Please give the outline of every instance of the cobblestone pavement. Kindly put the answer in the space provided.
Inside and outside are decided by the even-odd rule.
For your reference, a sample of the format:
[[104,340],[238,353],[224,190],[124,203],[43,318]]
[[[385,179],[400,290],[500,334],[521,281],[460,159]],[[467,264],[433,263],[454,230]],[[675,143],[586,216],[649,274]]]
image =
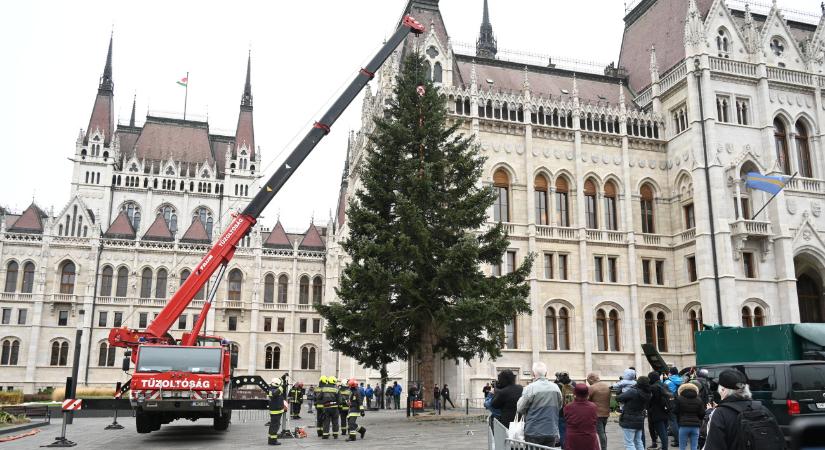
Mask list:
[[[302,419],[291,423],[290,427],[304,426],[309,436],[305,439],[283,439],[281,448],[319,449],[324,448],[395,449],[419,449],[482,450],[487,448],[487,425],[477,416],[450,415],[439,418],[425,417],[407,419],[402,411],[369,412],[366,417],[358,420],[368,429],[365,439],[354,442],[346,442],[342,440],[322,440],[315,435],[314,417],[304,414]],[[213,431],[210,421],[200,420],[196,422],[178,421],[163,426],[160,431],[140,435],[135,432],[134,418],[124,416],[118,420],[126,429],[114,431],[103,430],[112,420],[105,418],[76,418],[73,425],[68,427],[67,437],[78,444],[77,449],[108,449],[112,450],[133,449],[224,449],[267,448],[266,441],[267,429],[264,425],[266,417],[258,411],[233,414],[233,422],[228,432]],[[42,427],[38,434],[2,444],[2,450],[31,449],[52,443],[60,431],[60,419],[56,419],[50,426]],[[620,430],[613,419],[608,426],[608,441],[610,450],[623,448]]]

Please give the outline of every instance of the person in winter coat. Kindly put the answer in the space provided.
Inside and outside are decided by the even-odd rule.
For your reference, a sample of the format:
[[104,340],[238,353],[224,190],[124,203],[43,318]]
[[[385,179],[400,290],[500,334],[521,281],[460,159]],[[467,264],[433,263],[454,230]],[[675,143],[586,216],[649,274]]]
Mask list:
[[696,381],[699,385],[699,396],[705,405],[707,405],[713,400],[712,395],[711,384],[709,378],[709,373],[707,369],[700,369],[697,373]]
[[434,403],[434,409],[440,413],[442,405],[441,404],[441,390],[439,386],[440,385],[435,384],[433,389]]
[[443,405],[444,409],[447,409],[446,405],[449,403],[451,407],[455,408],[455,406],[452,401],[450,395],[450,391],[447,384],[444,384],[441,390],[441,394],[443,402]]
[[[670,368],[668,379],[664,380],[664,384],[668,389],[674,398],[677,396],[678,389],[685,381],[683,377],[679,373],[678,368],[674,366]],[[675,414],[671,411],[669,418],[669,425],[670,433],[674,440],[672,445],[675,447],[678,446],[678,425]]]
[[532,367],[533,382],[523,390],[522,395],[517,404],[517,413],[525,417],[525,442],[548,446],[555,446],[559,439],[558,419],[562,401],[561,393],[557,385],[547,379],[547,367],[545,363],[539,361],[534,363]]
[[624,392],[629,388],[636,384],[636,370],[629,368],[625,369],[621,380],[611,386],[611,389],[615,391],[620,394]]
[[678,395],[675,401],[674,413],[677,417],[677,421],[679,428],[678,440],[680,444],[680,450],[685,450],[689,443],[690,450],[697,450],[698,445],[699,429],[705,415],[705,405],[699,397],[699,390],[697,386],[692,383],[685,383],[678,389]]
[[606,427],[610,414],[610,408],[611,398],[610,385],[606,382],[602,382],[598,373],[593,372],[587,375],[587,383],[590,385],[588,399],[597,406],[597,432],[601,446],[601,450],[607,450],[607,444]]
[[623,431],[626,450],[644,450],[643,433],[646,411],[652,396],[648,377],[643,376],[639,378],[634,386],[628,388],[621,394],[617,397],[617,401],[623,403],[623,411],[619,419],[619,424]]
[[651,399],[648,410],[648,427],[651,437],[652,445],[648,448],[657,448],[657,437],[661,444],[663,450],[667,450],[668,440],[669,404],[670,395],[669,391],[661,382],[659,373],[654,371],[649,373],[648,378],[650,379],[651,393]]
[[589,390],[586,384],[580,383],[575,386],[574,391],[574,401],[568,404],[564,408],[564,416],[566,424],[565,442],[563,448],[573,450],[600,450],[601,446],[599,440],[596,426],[598,417],[598,412],[596,404],[588,400]]
[[721,400],[708,419],[705,444],[702,450],[725,450],[737,448],[737,438],[741,437],[742,431],[737,424],[740,412],[749,409],[760,412],[772,424],[775,431],[764,435],[759,448],[782,449],[785,445],[784,438],[773,414],[758,401],[753,401],[751,393],[745,375],[735,369],[728,369],[721,372],[718,379]]
[[491,404],[492,408],[500,410],[500,416],[499,420],[505,428],[508,428],[511,422],[515,420],[517,404],[519,399],[522,395],[523,387],[516,383],[516,376],[511,370],[503,370],[498,376],[496,387]]
[[394,387],[392,386],[387,386],[387,387],[385,391],[385,399],[386,409],[392,409],[392,408],[394,404]]

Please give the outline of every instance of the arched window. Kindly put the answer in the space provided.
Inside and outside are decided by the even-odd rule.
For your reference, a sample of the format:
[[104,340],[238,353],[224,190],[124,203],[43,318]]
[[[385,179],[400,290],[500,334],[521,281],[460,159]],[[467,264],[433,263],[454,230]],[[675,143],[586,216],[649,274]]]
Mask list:
[[265,369],[270,370],[276,369],[280,369],[280,364],[281,348],[276,345],[267,345],[265,349]]
[[317,305],[321,304],[323,296],[323,284],[321,276],[317,276],[313,279],[312,294],[312,300],[313,304]]
[[615,310],[611,310],[608,316],[608,335],[610,347],[610,351],[621,351],[620,321],[618,312]]
[[753,327],[753,316],[751,312],[751,310],[748,306],[744,306],[741,311],[742,313],[742,326],[746,328]]
[[425,78],[428,80],[432,80],[432,72],[430,63],[428,61],[424,61],[422,69],[423,69]]
[[592,179],[587,179],[584,184],[585,207],[586,227],[590,229],[597,229],[598,227],[597,213],[596,186]]
[[597,338],[598,351],[621,351],[620,321],[619,314],[615,309],[611,309],[607,312],[600,308],[597,312],[596,316]]
[[608,347],[607,332],[607,319],[604,309],[599,309],[596,314],[596,321],[597,347],[599,351],[607,351]]
[[179,286],[182,286],[191,274],[191,272],[189,269],[185,269],[181,271],[180,277],[180,281]]
[[308,276],[301,276],[299,283],[299,304],[309,304],[309,288],[310,282]]
[[107,297],[111,296],[113,277],[114,273],[112,267],[107,265],[103,267],[101,274],[100,289],[99,295],[103,297]]
[[809,137],[807,128],[801,120],[796,122],[796,134],[795,138],[798,155],[799,173],[800,176],[809,178],[813,176],[812,170],[810,150]]
[[543,175],[540,174],[535,177],[534,185],[535,199],[535,220],[537,225],[549,225],[548,208],[548,183],[547,178]]
[[702,312],[701,308],[690,310],[688,321],[691,332],[691,339],[693,351],[696,351],[696,342],[695,337],[697,332],[703,330],[703,323]]
[[[130,201],[125,203],[121,206],[121,211],[125,212],[133,228],[137,231],[139,228],[141,217],[140,207],[134,202]],[[129,177],[127,177],[127,186],[128,184]]]
[[166,297],[167,283],[167,270],[162,268],[158,269],[155,286],[155,298],[162,299]]
[[228,300],[232,300],[234,301],[241,300],[241,293],[243,277],[242,273],[238,268],[231,270],[228,276]]
[[119,267],[117,274],[117,278],[115,292],[115,297],[126,297],[127,293],[129,270],[125,267]]
[[790,175],[790,164],[786,128],[784,122],[778,117],[774,119],[774,131],[776,156],[779,166],[783,173]]
[[569,339],[569,314],[567,308],[561,306],[558,311],[553,307],[548,307],[545,319],[546,323],[546,346],[547,350],[570,350]]
[[275,278],[273,274],[266,274],[264,282],[264,294],[263,299],[264,303],[274,303]]
[[19,351],[20,345],[20,341],[16,339],[11,338],[7,338],[2,341],[2,351],[0,351],[0,365],[8,365],[13,366],[18,364]]
[[559,176],[556,180],[555,204],[557,225],[563,227],[570,227],[569,212],[569,186],[565,177]]
[[604,189],[605,221],[606,228],[610,230],[618,230],[617,207],[617,191],[616,186],[611,180],[605,183]]
[[717,35],[716,40],[718,55],[721,58],[729,58],[730,38],[725,28],[720,28]]
[[287,303],[288,285],[289,281],[287,275],[283,274],[278,277],[278,303],[284,304]]
[[301,370],[315,370],[316,351],[315,347],[311,346],[306,346],[301,348]]
[[757,305],[754,309],[753,320],[754,326],[764,326],[765,324],[765,316],[764,312],[762,308],[758,306]]
[[103,367],[113,367],[115,364],[115,357],[116,347],[110,345],[105,341],[99,344],[98,366]]
[[195,210],[193,214],[192,221],[199,219],[205,228],[208,236],[211,241],[212,236],[213,226],[213,217],[212,213],[208,208],[204,207],[200,207]]
[[509,189],[510,183],[508,175],[504,169],[498,169],[494,174],[493,178],[496,197],[494,208],[494,221],[499,222],[509,222]]
[[19,267],[18,262],[12,261],[7,264],[5,286],[4,292],[12,293],[17,291],[17,283]]
[[442,66],[440,62],[436,62],[434,65],[433,72],[433,82],[437,83],[441,83],[442,81]]
[[176,209],[170,205],[166,204],[158,208],[157,214],[163,216],[170,231],[175,234],[177,230],[177,218]]
[[147,299],[151,297],[153,273],[151,269],[147,267],[148,268],[144,268],[141,274],[141,279],[140,298]]
[[654,192],[650,184],[646,183],[640,188],[640,205],[641,209],[642,231],[644,233],[655,233],[655,225],[653,203],[654,205]]
[[61,265],[60,288],[60,294],[73,294],[74,290],[75,281],[76,275],[76,268],[74,263],[70,261],[66,261]]
[[21,293],[33,293],[33,288],[35,273],[35,266],[33,262],[28,262],[24,264],[22,286]]
[[657,313],[656,320],[656,339],[657,347],[660,352],[668,352],[667,337],[667,322],[665,313],[661,311]]
[[51,366],[66,366],[68,358],[69,345],[67,341],[59,340],[53,342],[51,346],[50,363]]

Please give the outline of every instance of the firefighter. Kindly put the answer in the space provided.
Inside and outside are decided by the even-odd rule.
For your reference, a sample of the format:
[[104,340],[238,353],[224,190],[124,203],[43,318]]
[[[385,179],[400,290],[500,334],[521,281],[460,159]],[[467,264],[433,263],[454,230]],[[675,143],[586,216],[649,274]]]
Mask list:
[[278,441],[279,431],[281,423],[281,418],[284,411],[284,393],[282,387],[282,379],[277,377],[272,379],[268,393],[269,403],[270,419],[268,435],[268,445],[282,445]]
[[290,413],[292,419],[300,419],[300,413],[302,405],[303,391],[303,383],[299,382],[293,385],[289,392]]
[[324,406],[322,402],[322,388],[326,386],[327,382],[327,376],[321,376],[316,390],[315,391],[316,422],[317,434],[318,437],[322,437],[323,431],[323,422],[325,413],[324,410]]
[[338,407],[339,393],[338,389],[336,385],[337,381],[334,377],[327,377],[326,382],[320,389],[319,405],[323,405],[324,414],[323,415],[323,426],[322,439],[329,439],[331,425],[333,438],[337,440],[339,432],[339,411]]
[[365,401],[358,388],[359,386],[357,380],[354,378],[350,378],[347,384],[348,388],[348,396],[349,412],[347,416],[349,441],[356,441],[356,433],[360,433],[361,438],[363,439],[366,431],[365,427],[357,425],[357,420],[359,416],[363,417],[365,414],[364,401]]
[[346,436],[348,431],[348,415],[350,408],[348,402],[350,394],[350,389],[347,385],[347,383],[342,380],[341,384],[338,386],[339,402],[340,415],[341,431],[341,436]]

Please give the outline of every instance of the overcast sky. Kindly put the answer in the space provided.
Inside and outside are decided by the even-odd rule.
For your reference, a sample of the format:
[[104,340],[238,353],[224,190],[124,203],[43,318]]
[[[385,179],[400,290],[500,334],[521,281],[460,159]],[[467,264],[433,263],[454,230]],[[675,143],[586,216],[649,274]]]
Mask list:
[[[34,199],[43,208],[61,209],[70,196],[71,163],[66,159],[72,155],[79,129],[86,128],[103,66],[110,32],[114,27],[114,53],[115,113],[120,122],[128,122],[133,94],[137,95],[138,123],[142,123],[148,111],[181,114],[185,90],[174,82],[190,72],[189,114],[209,118],[210,130],[234,135],[246,66],[247,51],[251,48],[256,142],[262,149],[267,178],[273,172],[273,158],[282,159],[334,95],[379,48],[383,39],[392,33],[407,0],[227,1],[27,1],[7,3],[0,18],[0,62],[0,134],[5,138],[0,153],[0,204],[19,212]],[[623,0],[489,0],[491,20],[500,48],[594,61],[603,66],[617,59],[622,36],[624,9]],[[335,210],[348,130],[360,127],[360,97],[264,212],[264,224],[271,227],[278,213],[288,230],[303,231],[314,214],[317,223],[326,224],[331,210]],[[474,42],[482,15],[482,0],[441,0],[441,10],[449,33],[455,41]],[[780,0],[779,5],[818,13],[818,0]]]

